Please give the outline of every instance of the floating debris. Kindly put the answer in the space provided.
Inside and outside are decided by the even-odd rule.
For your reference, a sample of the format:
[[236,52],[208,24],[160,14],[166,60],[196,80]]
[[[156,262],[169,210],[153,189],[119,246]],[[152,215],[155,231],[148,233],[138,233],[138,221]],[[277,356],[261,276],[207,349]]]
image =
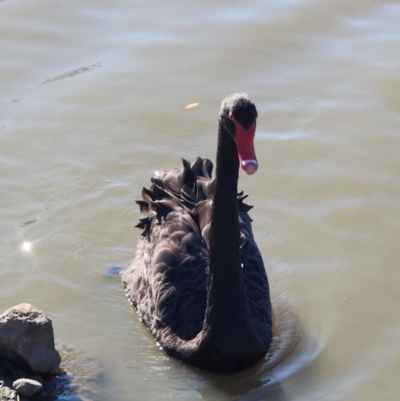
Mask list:
[[78,75],[101,67],[101,64],[102,63],[98,62],[92,65],[86,66],[73,70],[64,73],[55,77],[47,79],[40,84],[45,84],[67,78],[70,78]]
[[25,227],[36,222],[37,220],[38,219],[33,219],[31,220],[30,220],[23,222],[20,223],[20,227]]
[[197,103],[192,103],[186,106],[185,109],[191,109],[199,106],[199,103],[195,102]]

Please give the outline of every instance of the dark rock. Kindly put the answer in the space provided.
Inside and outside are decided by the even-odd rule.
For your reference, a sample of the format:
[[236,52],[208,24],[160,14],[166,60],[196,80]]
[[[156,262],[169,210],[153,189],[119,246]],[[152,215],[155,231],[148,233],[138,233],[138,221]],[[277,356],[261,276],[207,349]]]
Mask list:
[[48,373],[59,366],[60,362],[60,357],[54,347],[54,334],[51,320],[46,315],[30,304],[25,303],[12,307],[0,316],[0,359],[6,360],[20,365],[27,366],[35,372],[40,373]]
[[29,379],[22,378],[22,379],[15,380],[13,383],[13,388],[20,394],[24,396],[30,397],[35,395],[39,393],[43,390],[43,388],[42,384],[37,381]]
[[42,377],[38,375],[34,375],[27,377],[32,380],[36,381],[43,385],[44,384],[44,380],[43,377]]

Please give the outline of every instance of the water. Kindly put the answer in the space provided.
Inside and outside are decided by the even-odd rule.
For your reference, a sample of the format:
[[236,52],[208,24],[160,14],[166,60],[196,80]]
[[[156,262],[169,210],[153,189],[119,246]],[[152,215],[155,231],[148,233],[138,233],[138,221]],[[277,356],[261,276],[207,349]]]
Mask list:
[[[400,86],[400,5],[394,1],[297,1],[187,2],[71,1],[67,2],[4,0],[0,2],[0,239],[0,310],[28,301],[50,315],[58,338],[75,349],[83,349],[101,362],[108,381],[102,399],[133,400],[298,400],[397,400],[399,391],[399,261]],[[250,194],[255,233],[269,275],[276,316],[276,340],[268,358],[252,369],[236,375],[220,376],[198,371],[165,356],[127,303],[119,279],[107,273],[112,265],[127,267],[134,255],[138,209],[134,202],[154,171],[179,165],[181,157],[192,159],[198,155],[215,159],[217,115],[221,98],[234,91],[245,91],[253,97],[259,112],[256,146],[260,167],[255,177],[240,176],[240,187]],[[198,101],[199,107],[185,110],[186,105]]]

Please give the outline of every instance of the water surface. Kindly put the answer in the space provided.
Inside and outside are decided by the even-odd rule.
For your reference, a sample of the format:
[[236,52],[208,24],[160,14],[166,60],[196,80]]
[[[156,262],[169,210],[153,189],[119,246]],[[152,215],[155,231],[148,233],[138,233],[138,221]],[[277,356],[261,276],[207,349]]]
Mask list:
[[[400,96],[400,5],[394,1],[281,1],[203,2],[105,1],[68,2],[6,0],[0,1],[0,239],[0,310],[28,301],[50,315],[58,338],[75,349],[84,349],[100,361],[107,373],[108,387],[101,399],[256,400],[397,400],[399,392],[400,280],[398,273],[399,250]],[[215,159],[218,105],[224,96],[237,90],[249,93],[257,104],[259,114],[256,145],[260,167],[255,177],[240,176],[240,187],[250,194],[254,231],[269,275],[277,322],[275,342],[266,359],[249,371],[224,377],[199,371],[168,358],[157,346],[126,301],[119,279],[105,274],[112,265],[127,267],[133,257],[138,232],[134,227],[139,215],[135,200],[153,172],[179,165],[181,157],[192,159],[198,155]],[[29,253],[21,249],[24,241],[33,245]],[[199,107],[185,110],[186,105],[198,101]]]

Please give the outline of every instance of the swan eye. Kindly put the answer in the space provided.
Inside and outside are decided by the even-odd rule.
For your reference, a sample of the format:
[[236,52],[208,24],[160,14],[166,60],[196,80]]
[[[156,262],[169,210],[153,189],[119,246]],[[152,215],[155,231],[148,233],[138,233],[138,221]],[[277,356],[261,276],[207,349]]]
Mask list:
[[235,119],[232,113],[229,113],[229,118],[231,121],[235,121]]

